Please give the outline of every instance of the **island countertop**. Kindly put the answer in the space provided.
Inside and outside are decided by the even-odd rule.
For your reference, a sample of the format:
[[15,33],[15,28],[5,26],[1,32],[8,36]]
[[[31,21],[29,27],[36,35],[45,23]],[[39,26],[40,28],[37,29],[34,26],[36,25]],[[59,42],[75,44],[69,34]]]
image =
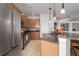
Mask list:
[[49,34],[45,34],[41,39],[41,55],[44,56],[59,56],[59,46],[58,39],[54,39],[56,38],[54,36]]
[[64,33],[60,34],[56,37],[53,36],[55,35],[45,34],[45,36],[42,36],[44,37],[40,40],[46,40],[46,41],[58,43],[59,41],[58,37],[59,38],[67,38],[72,40],[76,40],[79,39],[79,34],[75,33]]
[[46,34],[40,39],[43,40],[54,43],[58,44],[58,38],[53,36],[54,35]]
[[75,33],[64,33],[57,36],[60,38],[64,38],[75,39],[79,39],[79,34]]

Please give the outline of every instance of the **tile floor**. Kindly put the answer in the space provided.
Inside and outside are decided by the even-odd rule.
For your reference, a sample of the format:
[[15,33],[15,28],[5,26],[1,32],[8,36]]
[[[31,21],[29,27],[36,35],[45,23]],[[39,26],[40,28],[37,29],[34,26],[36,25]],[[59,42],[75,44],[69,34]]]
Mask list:
[[40,40],[31,40],[25,47],[25,49],[23,50],[19,47],[16,48],[6,55],[7,56],[40,56]]

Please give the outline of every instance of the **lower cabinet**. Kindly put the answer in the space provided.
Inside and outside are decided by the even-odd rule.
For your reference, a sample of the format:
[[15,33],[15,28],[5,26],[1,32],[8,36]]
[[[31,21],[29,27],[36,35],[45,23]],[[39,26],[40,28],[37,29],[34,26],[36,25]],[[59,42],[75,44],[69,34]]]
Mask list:
[[41,56],[58,56],[59,55],[59,51],[58,44],[56,43],[50,42],[43,40],[41,40]]
[[29,40],[40,40],[40,32],[30,32],[28,33],[29,37]]

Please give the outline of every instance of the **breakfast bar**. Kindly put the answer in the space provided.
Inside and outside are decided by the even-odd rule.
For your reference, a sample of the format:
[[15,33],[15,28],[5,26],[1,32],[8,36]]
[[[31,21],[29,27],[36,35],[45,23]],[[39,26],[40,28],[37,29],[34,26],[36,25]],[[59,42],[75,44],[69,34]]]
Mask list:
[[71,42],[72,44],[71,40],[76,41],[78,41],[79,37],[79,34],[71,33],[63,33],[65,34],[61,34],[58,36],[59,44],[59,55],[62,56],[70,56],[71,54],[71,47],[72,49]]

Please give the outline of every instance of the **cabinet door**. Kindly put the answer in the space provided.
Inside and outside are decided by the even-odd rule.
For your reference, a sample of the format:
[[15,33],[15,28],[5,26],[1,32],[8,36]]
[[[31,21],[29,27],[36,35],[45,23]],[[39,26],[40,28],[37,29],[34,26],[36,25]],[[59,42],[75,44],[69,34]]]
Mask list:
[[29,34],[30,40],[40,40],[40,32],[30,32],[30,36]]
[[41,56],[58,56],[59,54],[58,48],[58,44],[46,41],[42,40],[41,41]]

